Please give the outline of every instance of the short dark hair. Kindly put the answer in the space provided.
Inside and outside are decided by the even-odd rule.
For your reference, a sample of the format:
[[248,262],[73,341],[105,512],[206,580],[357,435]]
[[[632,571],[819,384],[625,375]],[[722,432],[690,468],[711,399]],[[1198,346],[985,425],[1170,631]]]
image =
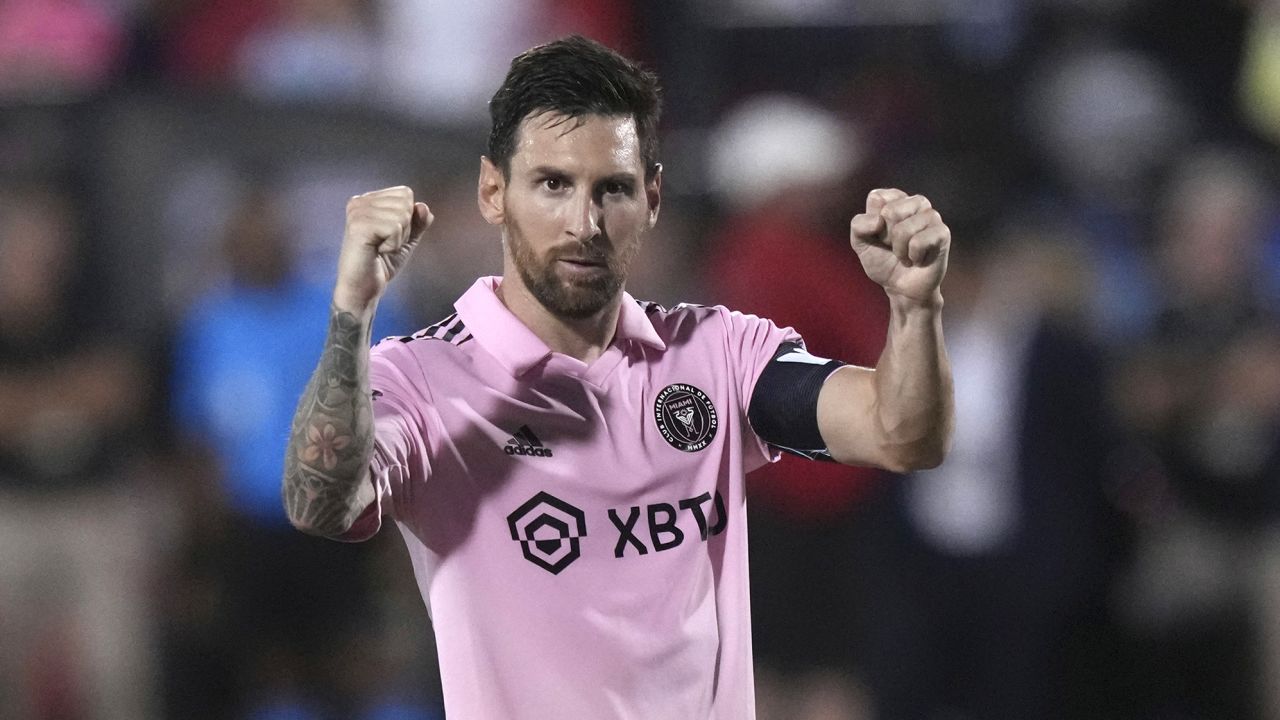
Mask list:
[[488,156],[508,178],[519,125],[526,117],[546,112],[560,114],[573,119],[580,119],[587,115],[632,116],[635,122],[646,179],[656,171],[658,149],[657,128],[661,107],[661,94],[656,75],[602,44],[579,35],[573,35],[528,50],[514,59],[503,82],[490,101],[489,108],[492,124],[488,142]]

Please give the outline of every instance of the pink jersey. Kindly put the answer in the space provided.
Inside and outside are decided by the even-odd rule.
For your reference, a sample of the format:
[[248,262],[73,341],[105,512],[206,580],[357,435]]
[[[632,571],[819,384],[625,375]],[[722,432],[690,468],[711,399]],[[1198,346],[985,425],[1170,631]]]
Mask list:
[[412,337],[387,339],[373,348],[370,369],[377,429],[372,473],[379,497],[348,536],[359,540],[377,532],[382,514],[397,520],[435,629],[447,714],[463,720],[533,719],[740,720],[754,717],[744,474],[776,457],[745,419],[754,383],[781,341],[798,337],[766,320],[716,307],[681,306],[669,311],[624,295],[614,343],[591,365],[551,351],[494,294],[499,278],[482,278],[456,303],[457,315]]

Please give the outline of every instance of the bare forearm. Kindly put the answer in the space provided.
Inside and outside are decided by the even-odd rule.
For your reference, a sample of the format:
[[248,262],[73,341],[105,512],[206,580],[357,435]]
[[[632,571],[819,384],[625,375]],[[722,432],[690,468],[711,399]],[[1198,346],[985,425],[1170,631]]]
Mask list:
[[941,318],[942,298],[935,292],[935,302],[924,305],[891,297],[890,326],[885,347],[875,371],[876,420],[884,436],[885,445],[895,457],[895,464],[907,470],[934,467],[941,462],[948,448],[954,422],[953,386],[949,361],[944,344]]
[[294,417],[286,457],[282,499],[291,522],[298,529],[311,534],[333,536],[346,532],[372,497],[368,486],[368,467],[373,445],[372,414],[368,375],[368,359],[372,312],[356,314],[335,308],[331,308],[329,331],[322,358],[303,394]]

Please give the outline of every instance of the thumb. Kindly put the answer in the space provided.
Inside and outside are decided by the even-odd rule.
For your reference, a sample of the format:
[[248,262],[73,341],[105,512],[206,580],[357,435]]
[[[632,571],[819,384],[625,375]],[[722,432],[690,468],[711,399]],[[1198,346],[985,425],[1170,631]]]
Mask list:
[[411,242],[419,240],[432,223],[434,219],[434,217],[425,203],[415,203],[411,220],[410,237]]

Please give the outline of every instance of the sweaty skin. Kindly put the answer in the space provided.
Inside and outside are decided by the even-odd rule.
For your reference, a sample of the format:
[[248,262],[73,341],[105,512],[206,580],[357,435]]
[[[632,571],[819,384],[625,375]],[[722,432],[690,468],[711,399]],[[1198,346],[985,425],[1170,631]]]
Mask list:
[[589,115],[579,119],[546,113],[531,115],[521,125],[515,154],[511,157],[509,178],[487,159],[482,159],[478,195],[481,213],[489,223],[500,227],[504,242],[504,271],[500,294],[507,307],[554,350],[589,363],[609,346],[617,321],[621,294],[632,261],[642,245],[643,236],[657,221],[661,191],[661,167],[645,172],[633,117]]

